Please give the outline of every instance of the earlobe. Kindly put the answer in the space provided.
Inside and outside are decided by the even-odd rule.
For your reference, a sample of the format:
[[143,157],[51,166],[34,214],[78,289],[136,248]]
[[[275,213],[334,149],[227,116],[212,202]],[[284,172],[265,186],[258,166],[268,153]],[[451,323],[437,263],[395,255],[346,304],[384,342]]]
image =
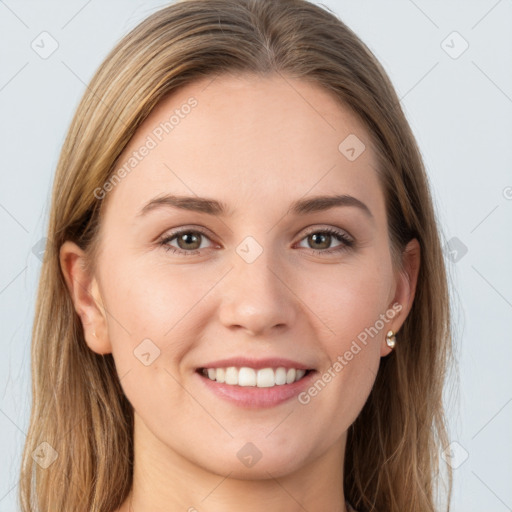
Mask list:
[[97,280],[89,274],[86,264],[86,254],[78,245],[71,241],[67,241],[60,247],[60,265],[75,309],[81,320],[86,343],[93,351],[99,354],[111,353],[111,347],[108,336],[106,317],[99,291]]
[[[400,336],[399,331],[410,311],[414,300],[421,261],[421,250],[420,245],[417,239],[412,239],[405,248],[402,255],[403,270],[397,274],[397,279],[395,295],[390,305],[396,313],[394,321],[390,322],[387,332],[390,330],[394,333],[396,340],[395,342],[398,346],[400,342]],[[389,355],[393,349],[386,343],[387,337],[383,341],[381,349],[381,357]]]

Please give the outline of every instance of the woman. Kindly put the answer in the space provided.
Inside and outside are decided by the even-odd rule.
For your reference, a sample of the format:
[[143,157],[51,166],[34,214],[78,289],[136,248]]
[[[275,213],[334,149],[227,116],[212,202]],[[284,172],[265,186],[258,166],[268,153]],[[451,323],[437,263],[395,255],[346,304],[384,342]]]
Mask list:
[[[331,12],[302,0],[186,0],[172,4],[149,17],[122,40],[100,66],[75,114],[57,169],[33,335],[33,404],[20,481],[21,510],[119,512],[186,510],[351,511],[435,511],[439,482],[439,452],[448,444],[441,392],[451,344],[447,283],[435,215],[420,152],[387,75],[366,46]],[[452,476],[447,466],[448,486],[446,511],[449,507]]]

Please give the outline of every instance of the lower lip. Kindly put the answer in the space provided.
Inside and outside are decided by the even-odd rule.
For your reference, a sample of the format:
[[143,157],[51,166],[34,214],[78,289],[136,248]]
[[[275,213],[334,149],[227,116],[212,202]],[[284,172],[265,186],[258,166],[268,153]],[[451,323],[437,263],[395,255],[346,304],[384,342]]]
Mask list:
[[206,387],[218,396],[240,407],[253,408],[267,408],[276,406],[293,398],[310,385],[317,371],[311,371],[301,379],[293,383],[264,388],[259,388],[255,386],[248,386],[228,385],[224,383],[219,383],[208,378],[197,372],[196,373]]

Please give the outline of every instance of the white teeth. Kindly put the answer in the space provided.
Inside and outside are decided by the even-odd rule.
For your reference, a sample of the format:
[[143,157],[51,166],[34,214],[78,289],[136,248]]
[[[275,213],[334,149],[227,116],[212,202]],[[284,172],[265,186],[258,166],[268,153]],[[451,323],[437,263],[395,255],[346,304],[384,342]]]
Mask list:
[[238,371],[236,367],[229,367],[226,369],[225,378],[225,383],[231,385],[238,385]]
[[287,373],[285,368],[281,367],[280,367],[276,369],[275,376],[275,381],[276,385],[281,385],[286,384],[286,377]]
[[280,367],[274,369],[270,367],[256,370],[248,367],[229,367],[227,368],[210,368],[203,370],[203,374],[211,380],[230,385],[236,385],[244,387],[272,387],[279,385],[290,384],[299,380],[304,377],[306,370]]
[[259,369],[257,375],[257,387],[271,387],[275,386],[275,374],[273,368],[266,368],[262,369]]
[[256,386],[256,371],[251,368],[243,367],[239,369],[238,378],[238,386]]

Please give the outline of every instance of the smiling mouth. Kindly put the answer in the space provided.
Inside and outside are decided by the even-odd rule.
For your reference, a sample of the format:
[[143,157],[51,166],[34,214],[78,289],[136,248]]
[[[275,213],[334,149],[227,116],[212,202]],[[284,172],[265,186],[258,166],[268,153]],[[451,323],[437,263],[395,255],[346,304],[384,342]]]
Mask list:
[[224,368],[200,368],[196,371],[201,375],[213,381],[231,386],[267,388],[279,386],[286,386],[302,379],[314,370],[309,370],[280,367],[273,368],[271,367],[256,369],[248,367],[236,367],[233,366]]

